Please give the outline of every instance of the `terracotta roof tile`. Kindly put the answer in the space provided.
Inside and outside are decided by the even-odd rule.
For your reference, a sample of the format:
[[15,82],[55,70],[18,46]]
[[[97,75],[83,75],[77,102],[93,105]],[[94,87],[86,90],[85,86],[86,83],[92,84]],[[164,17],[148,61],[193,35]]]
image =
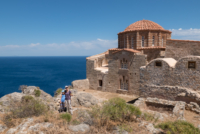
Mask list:
[[156,23],[152,21],[146,20],[142,20],[138,21],[128,26],[124,31],[124,32],[128,31],[143,30],[165,30],[163,27]]
[[165,47],[155,46],[153,47],[145,47],[137,48],[137,50],[152,49],[165,49]]
[[172,39],[166,39],[169,40],[175,41],[186,42],[195,42],[199,43],[200,41],[192,40],[184,40]]
[[125,49],[115,48],[111,48],[113,49],[108,49],[112,51],[112,50],[115,51],[122,51],[123,50],[136,53],[139,53],[141,51],[136,51],[138,50],[123,48]]

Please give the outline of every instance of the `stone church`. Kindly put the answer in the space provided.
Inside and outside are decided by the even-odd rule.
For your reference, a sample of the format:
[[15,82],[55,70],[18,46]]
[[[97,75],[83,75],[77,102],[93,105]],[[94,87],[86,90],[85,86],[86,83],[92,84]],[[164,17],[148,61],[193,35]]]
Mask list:
[[[180,88],[189,88],[194,91],[200,91],[200,41],[182,40],[177,40],[171,39],[171,31],[165,29],[157,23],[147,20],[140,20],[130,25],[123,31],[118,33],[118,48],[112,48],[103,53],[92,56],[87,58],[87,78],[89,82],[89,88],[91,89],[111,92],[115,92],[129,94],[137,94],[143,96],[154,96],[157,91],[152,91],[148,93],[148,91],[155,89],[159,89],[163,86],[180,86]],[[166,95],[164,90],[159,93],[161,98]],[[175,100],[176,97],[171,99]]]

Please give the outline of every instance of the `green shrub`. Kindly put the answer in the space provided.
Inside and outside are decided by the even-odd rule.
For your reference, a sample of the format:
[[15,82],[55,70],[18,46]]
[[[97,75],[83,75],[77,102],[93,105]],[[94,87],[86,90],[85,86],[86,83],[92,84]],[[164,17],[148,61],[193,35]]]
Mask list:
[[194,127],[194,125],[188,122],[184,121],[177,121],[173,122],[169,121],[167,122],[161,123],[156,126],[156,128],[160,128],[164,130],[167,134],[200,134],[200,130],[198,128]]
[[39,100],[34,99],[32,96],[25,96],[21,99],[23,100],[17,104],[16,102],[16,104],[12,106],[11,111],[11,116],[14,118],[21,118],[34,116],[38,116],[46,113],[48,109],[46,105]]
[[126,120],[129,121],[130,121],[132,116],[134,115],[136,116],[140,116],[141,114],[141,113],[140,109],[132,105],[126,104],[126,101],[120,98],[113,98],[109,100],[105,102],[104,102],[102,106],[94,106],[90,112],[94,119],[99,120],[101,125],[105,125],[109,120],[118,121],[122,122]]
[[123,124],[119,126],[120,133],[123,133],[123,131],[132,132],[133,131],[131,127],[126,124]]
[[63,89],[61,88],[59,88],[55,91],[54,96],[56,96],[60,95]]
[[79,125],[81,122],[75,119],[75,120],[72,121],[72,125]]
[[63,113],[65,114],[61,114],[60,117],[68,122],[70,122],[72,117],[69,113]]
[[35,92],[35,95],[37,97],[39,97],[41,95],[41,91],[38,89],[33,91]]
[[143,113],[142,118],[147,121],[153,121],[154,120],[154,116],[152,114],[148,113]]
[[23,96],[21,100],[22,100],[22,103],[26,103],[31,101],[35,99],[31,96],[29,95],[25,95],[27,96]]

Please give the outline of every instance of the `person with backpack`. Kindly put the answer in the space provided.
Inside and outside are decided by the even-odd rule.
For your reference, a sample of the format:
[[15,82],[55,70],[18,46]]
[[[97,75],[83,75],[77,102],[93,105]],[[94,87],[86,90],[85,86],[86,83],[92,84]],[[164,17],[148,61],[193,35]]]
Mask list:
[[68,87],[69,86],[65,86],[65,99],[66,107],[66,111],[67,111],[72,115],[73,114],[72,111],[71,102],[71,98],[72,94]]

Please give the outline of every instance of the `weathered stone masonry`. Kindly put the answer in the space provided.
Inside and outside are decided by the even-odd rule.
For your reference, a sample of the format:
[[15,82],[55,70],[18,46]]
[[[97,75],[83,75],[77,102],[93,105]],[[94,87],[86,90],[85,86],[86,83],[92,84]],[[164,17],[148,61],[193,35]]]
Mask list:
[[146,20],[141,20],[130,25],[122,32],[118,33],[118,48],[113,48],[101,54],[95,55],[87,58],[87,77],[90,89],[112,92],[115,92],[131,94],[138,94],[144,97],[154,97],[171,100],[182,100],[188,103],[192,102],[196,102],[200,104],[200,56],[200,41],[177,40],[171,39],[171,31],[166,30],[156,23]]
[[[200,56],[189,56],[181,58],[177,61],[171,58],[166,58],[156,59],[152,61],[148,64],[147,65],[140,68],[140,78],[141,84],[140,86],[141,96],[148,97],[148,96],[162,98],[172,100],[183,100],[187,102],[191,102],[191,101],[195,102],[199,101],[199,98],[192,95],[190,94],[198,94],[200,91]],[[161,63],[161,66],[157,66],[156,63]],[[192,66],[189,65],[191,64]]]

